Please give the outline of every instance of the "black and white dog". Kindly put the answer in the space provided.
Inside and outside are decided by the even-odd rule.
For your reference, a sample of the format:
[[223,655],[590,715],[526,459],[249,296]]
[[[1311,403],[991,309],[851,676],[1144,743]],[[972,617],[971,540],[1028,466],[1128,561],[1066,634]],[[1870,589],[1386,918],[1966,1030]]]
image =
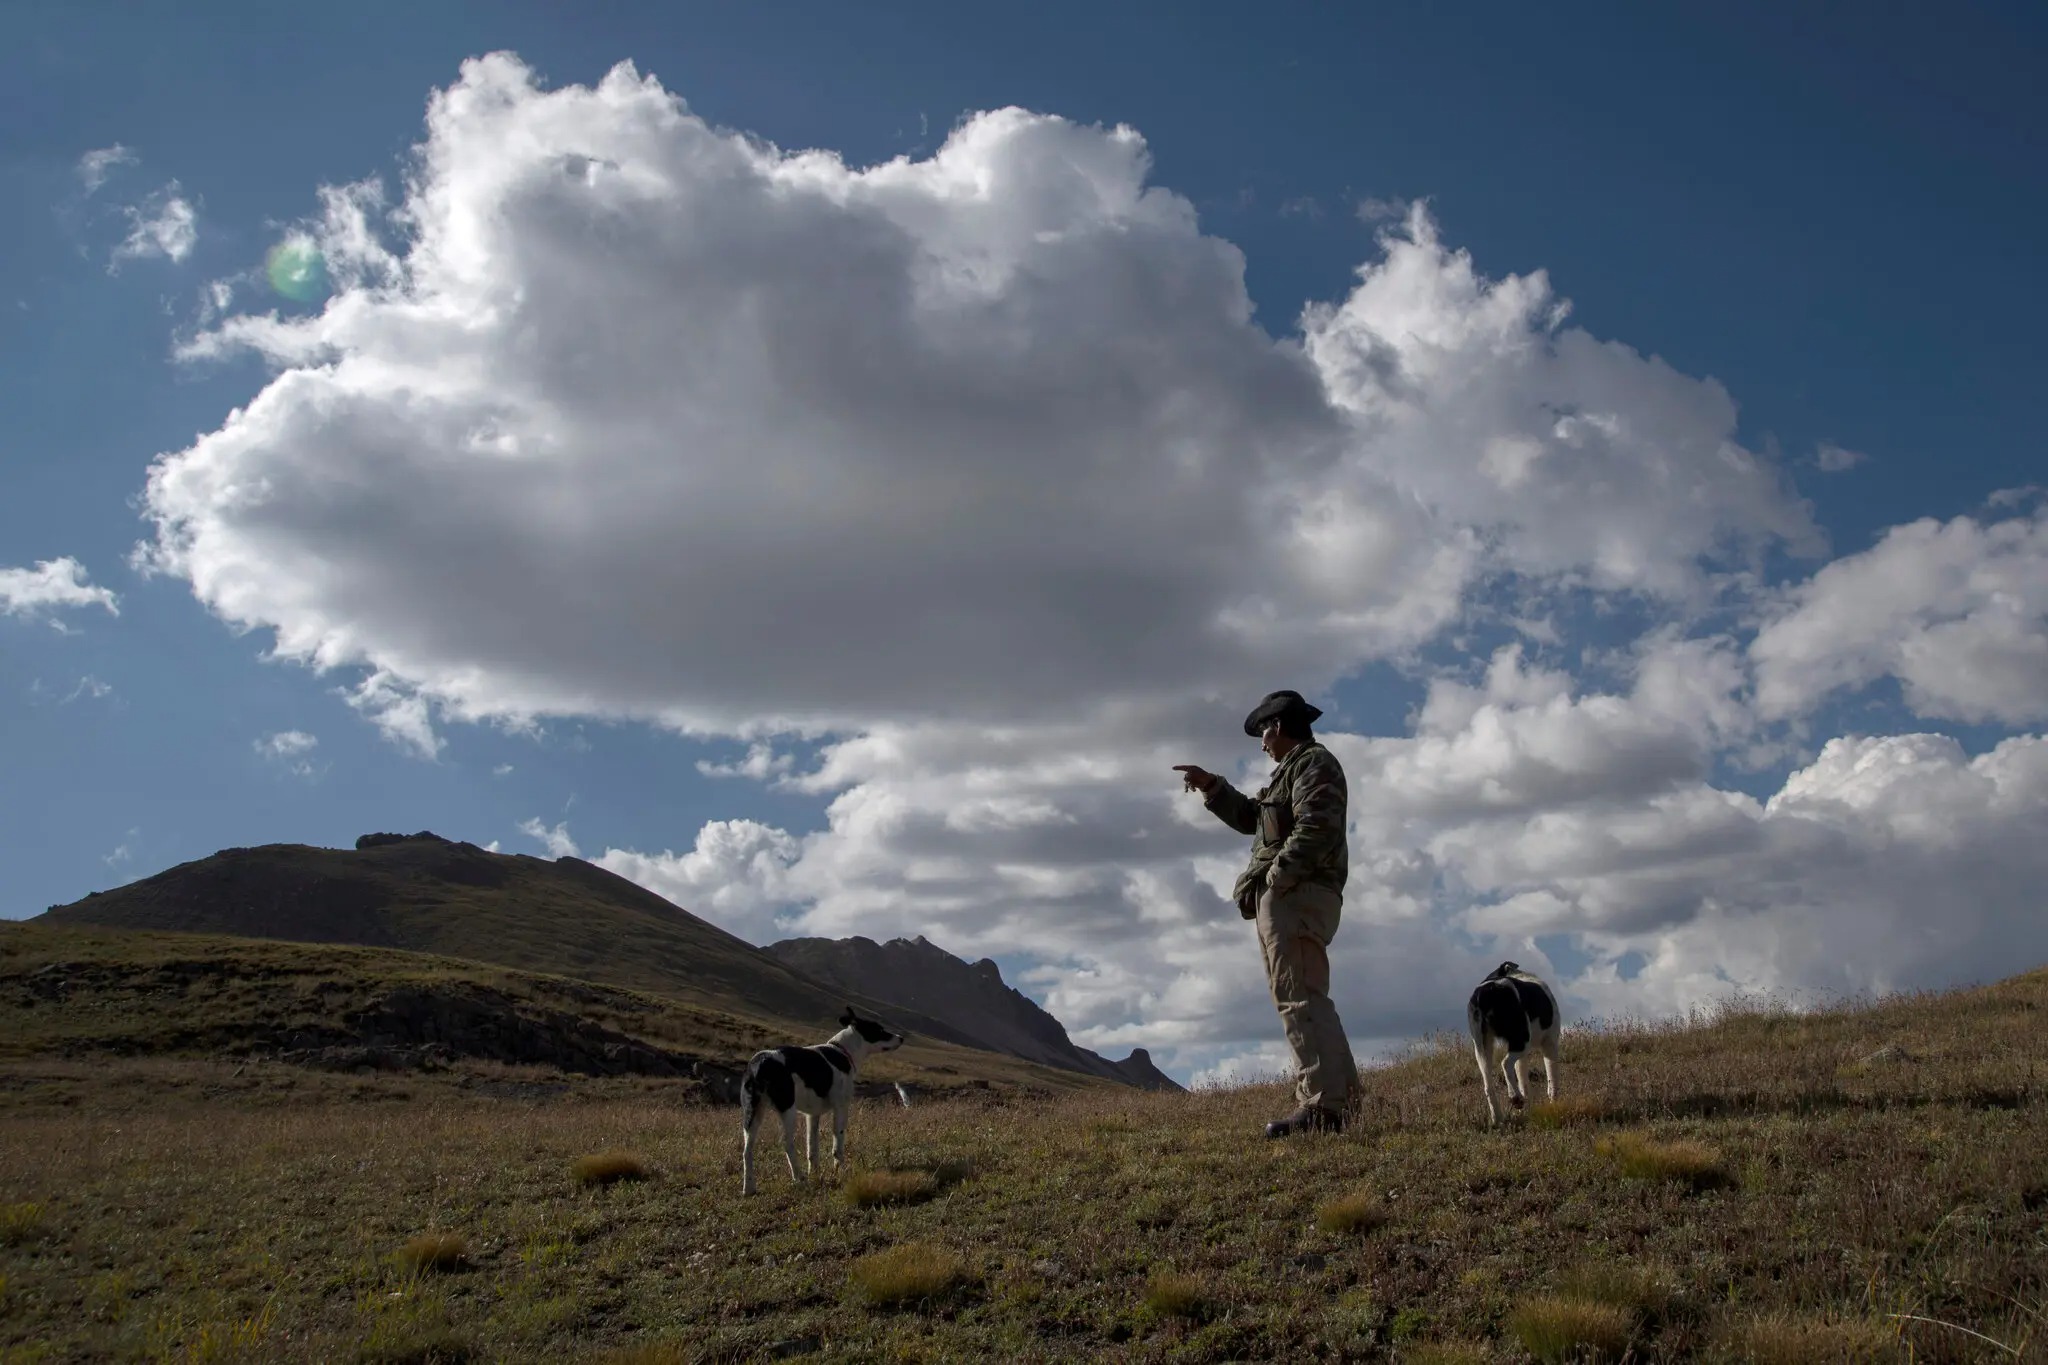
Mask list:
[[1476,987],[1468,1001],[1468,1020],[1491,1124],[1497,1125],[1501,1118],[1491,1082],[1497,1047],[1506,1048],[1501,1063],[1510,1105],[1519,1111],[1525,1103],[1525,1070],[1528,1052],[1532,1047],[1544,1057],[1547,1098],[1555,1101],[1557,1092],[1560,1016],[1553,993],[1545,983],[1513,962],[1503,962]]
[[807,1134],[806,1173],[818,1173],[818,1124],[828,1110],[834,1119],[833,1155],[836,1169],[844,1166],[846,1124],[858,1068],[869,1054],[899,1048],[906,1039],[877,1021],[858,1017],[850,1004],[840,1019],[842,1028],[825,1043],[806,1047],[788,1046],[760,1051],[751,1060],[741,1080],[740,1096],[743,1137],[742,1157],[743,1195],[755,1193],[753,1151],[757,1127],[765,1123],[771,1113],[780,1119],[785,1151],[793,1179],[802,1184],[807,1175],[798,1171],[795,1138],[799,1114],[804,1119]]

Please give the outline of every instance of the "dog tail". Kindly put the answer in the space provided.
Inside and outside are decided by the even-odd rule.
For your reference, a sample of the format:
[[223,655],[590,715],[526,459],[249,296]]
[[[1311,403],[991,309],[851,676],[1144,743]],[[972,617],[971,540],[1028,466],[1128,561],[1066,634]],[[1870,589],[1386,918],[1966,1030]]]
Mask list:
[[740,1079],[739,1093],[742,1125],[743,1131],[752,1132],[758,1097],[758,1071],[755,1066],[749,1065]]

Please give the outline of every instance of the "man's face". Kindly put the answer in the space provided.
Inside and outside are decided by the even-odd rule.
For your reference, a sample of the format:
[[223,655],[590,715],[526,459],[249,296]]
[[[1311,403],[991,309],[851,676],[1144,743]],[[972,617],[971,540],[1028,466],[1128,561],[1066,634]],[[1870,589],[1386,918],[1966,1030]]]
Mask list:
[[1262,749],[1270,759],[1278,763],[1295,745],[1295,741],[1283,733],[1280,720],[1276,718],[1265,722],[1260,731],[1260,744]]

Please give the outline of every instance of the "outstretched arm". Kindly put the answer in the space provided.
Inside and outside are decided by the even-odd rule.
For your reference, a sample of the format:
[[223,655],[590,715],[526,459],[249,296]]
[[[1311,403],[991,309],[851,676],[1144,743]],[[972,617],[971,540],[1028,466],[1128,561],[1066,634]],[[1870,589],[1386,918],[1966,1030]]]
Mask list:
[[1204,806],[1239,834],[1252,834],[1257,830],[1258,804],[1239,792],[1221,777],[1193,765],[1175,765],[1175,770],[1183,773],[1187,789],[1204,793]]

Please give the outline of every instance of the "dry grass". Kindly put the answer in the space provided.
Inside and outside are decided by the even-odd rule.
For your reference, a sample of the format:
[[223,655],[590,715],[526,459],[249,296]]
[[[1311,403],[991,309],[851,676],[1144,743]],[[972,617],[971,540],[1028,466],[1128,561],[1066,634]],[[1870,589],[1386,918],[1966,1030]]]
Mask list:
[[1607,1106],[1597,1097],[1575,1093],[1553,1101],[1545,1101],[1532,1104],[1527,1111],[1527,1122],[1540,1130],[1594,1124],[1607,1117]]
[[889,1204],[906,1204],[919,1202],[930,1197],[938,1189],[938,1179],[930,1171],[860,1171],[848,1177],[842,1187],[842,1198],[850,1206],[860,1208]]
[[1154,1270],[1147,1280],[1143,1300],[1145,1308],[1152,1314],[1162,1317],[1196,1318],[1202,1315],[1208,1304],[1208,1293],[1200,1277],[1163,1267]]
[[1771,1314],[1748,1319],[1730,1319],[1719,1332],[1721,1349],[1734,1361],[1747,1365],[1870,1365],[1902,1359],[1897,1332],[1870,1320],[1805,1317],[1787,1314]]
[[1386,1208],[1372,1193],[1363,1191],[1325,1201],[1317,1209],[1317,1225],[1327,1232],[1340,1234],[1369,1232],[1384,1225],[1390,1216]]
[[967,1281],[967,1267],[963,1256],[944,1247],[925,1243],[906,1243],[860,1258],[851,1266],[850,1281],[858,1298],[872,1306],[893,1306],[922,1303],[947,1293]]
[[571,1173],[579,1184],[595,1186],[609,1185],[621,1181],[635,1181],[649,1178],[651,1171],[645,1158],[636,1153],[622,1150],[608,1150],[579,1157],[571,1166]]
[[468,1263],[469,1245],[463,1234],[448,1232],[430,1232],[415,1235],[402,1244],[394,1255],[401,1265],[416,1273],[453,1271],[464,1267]]
[[1625,1309],[1606,1303],[1560,1296],[1549,1296],[1528,1301],[1514,1311],[1509,1327],[1516,1340],[1540,1363],[1586,1360],[1618,1361],[1628,1346],[1633,1327],[1633,1316]]
[[1705,1143],[1687,1139],[1659,1141],[1642,1132],[1627,1132],[1602,1140],[1596,1146],[1600,1154],[1612,1158],[1624,1176],[1636,1179],[1669,1181],[1702,1190],[1733,1182],[1720,1152]]
[[[1291,1101],[1283,1086],[1179,1094],[963,1095],[904,1107],[863,1100],[852,1125],[862,1162],[875,1172],[933,1172],[939,1197],[855,1208],[835,1183],[764,1182],[760,1196],[740,1199],[733,1109],[680,1103],[681,1084],[583,1080],[544,1101],[444,1079],[333,1076],[225,1064],[97,1057],[0,1062],[0,1185],[6,1201],[39,1206],[42,1235],[0,1249],[0,1359],[194,1361],[268,1326],[251,1355],[268,1361],[577,1361],[633,1349],[642,1361],[775,1359],[1015,1361],[1309,1359],[1527,1362],[1515,1309],[1549,1295],[1624,1324],[1635,1359],[1726,1364],[1786,1342],[1817,1359],[1877,1322],[1918,1365],[2019,1359],[1967,1332],[2038,1354],[2048,1283],[2043,1227],[2048,1110],[2030,1040],[2048,1004],[2048,973],[1981,991],[1794,1016],[1738,1011],[1688,1027],[1615,1026],[1566,1039],[1575,1091],[1602,1103],[1612,1126],[1489,1132],[1466,1039],[1366,1073],[1360,1119],[1311,1143],[1267,1143],[1262,1124]],[[1710,1147],[1739,1182],[1696,1194],[1684,1182],[1622,1179],[1598,1140],[1630,1132]],[[891,1247],[932,1248],[945,1272],[883,1312],[858,1288],[855,1267]],[[467,1272],[421,1276],[390,1254],[421,1229],[461,1229]],[[578,1156],[607,1150],[642,1153],[661,1178],[589,1191],[565,1177]],[[1368,1189],[1386,1217],[1370,1236],[1324,1228],[1322,1202]],[[1146,1300],[1161,1266],[1198,1282],[1207,1307],[1192,1317],[1154,1311]],[[1913,1056],[1852,1081],[1838,1074],[1878,1037],[1913,1038]]]

